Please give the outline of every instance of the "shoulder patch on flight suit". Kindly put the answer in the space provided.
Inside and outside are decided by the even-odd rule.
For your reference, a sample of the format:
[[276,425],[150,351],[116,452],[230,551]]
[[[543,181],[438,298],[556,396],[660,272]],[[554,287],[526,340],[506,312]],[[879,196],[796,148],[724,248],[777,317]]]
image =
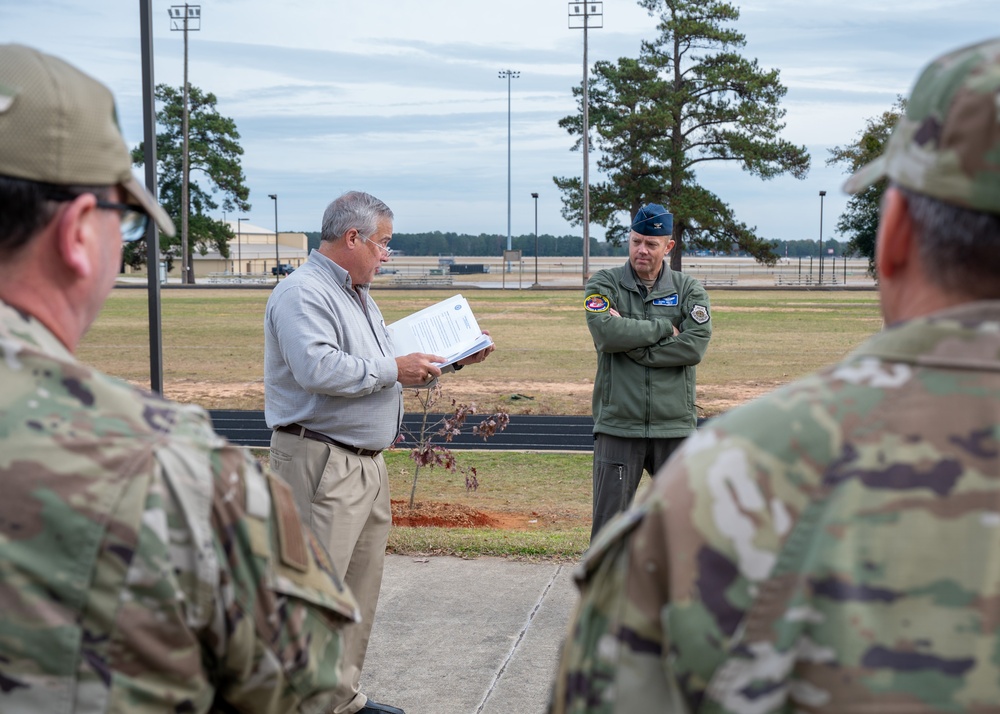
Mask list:
[[710,315],[708,308],[704,305],[696,304],[692,308],[690,314],[692,319],[699,324],[703,324],[709,321]]
[[309,564],[308,553],[300,517],[296,507],[290,486],[279,478],[269,475],[268,479],[276,515],[278,533],[280,556],[282,563],[289,567],[302,572],[308,571]]
[[585,298],[585,307],[586,311],[595,313],[606,312],[610,309],[610,302],[607,297],[599,294],[591,294]]

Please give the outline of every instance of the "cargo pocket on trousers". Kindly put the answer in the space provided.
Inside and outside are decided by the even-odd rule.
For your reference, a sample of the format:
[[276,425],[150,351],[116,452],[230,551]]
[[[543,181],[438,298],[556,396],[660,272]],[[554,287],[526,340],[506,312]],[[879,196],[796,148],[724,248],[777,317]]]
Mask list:
[[608,506],[615,506],[618,511],[626,510],[630,504],[632,495],[627,487],[625,480],[625,463],[610,461],[597,461],[597,481],[595,485],[602,502]]

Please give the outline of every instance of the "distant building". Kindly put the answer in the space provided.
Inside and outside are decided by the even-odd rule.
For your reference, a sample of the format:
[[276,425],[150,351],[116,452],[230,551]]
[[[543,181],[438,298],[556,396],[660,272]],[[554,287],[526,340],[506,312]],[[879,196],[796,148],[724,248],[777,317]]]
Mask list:
[[196,279],[222,275],[264,276],[270,279],[272,268],[278,263],[289,264],[296,268],[306,262],[309,253],[307,236],[303,233],[293,232],[278,232],[277,260],[276,261],[275,232],[243,221],[225,221],[236,237],[229,244],[230,257],[224,259],[216,250],[200,255],[196,250],[193,254],[193,265]]

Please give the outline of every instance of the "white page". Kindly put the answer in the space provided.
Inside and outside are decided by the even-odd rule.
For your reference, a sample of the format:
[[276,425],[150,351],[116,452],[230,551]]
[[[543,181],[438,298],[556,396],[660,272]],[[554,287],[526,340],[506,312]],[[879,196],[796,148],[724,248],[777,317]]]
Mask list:
[[492,342],[488,336],[483,334],[467,300],[459,294],[403,318],[388,326],[396,356],[419,352],[438,355],[445,358],[441,365],[452,364],[489,346]]

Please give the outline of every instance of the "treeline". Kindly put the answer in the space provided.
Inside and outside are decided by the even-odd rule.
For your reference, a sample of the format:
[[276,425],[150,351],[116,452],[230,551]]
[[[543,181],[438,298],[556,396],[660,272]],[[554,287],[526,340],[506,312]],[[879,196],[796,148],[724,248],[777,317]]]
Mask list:
[[[426,233],[397,233],[393,235],[391,245],[395,253],[411,256],[501,256],[506,248],[506,236],[491,234],[474,235],[435,231]],[[581,257],[582,237],[570,235],[556,236],[541,233],[538,237],[538,257]],[[775,249],[780,257],[806,257],[819,255],[818,240],[775,241]],[[627,256],[627,246],[616,247],[609,243],[590,238],[590,256]],[[523,257],[533,257],[535,253],[535,235],[512,236],[512,249],[521,251]],[[846,244],[830,239],[823,242],[824,254],[841,256]],[[317,248],[320,241],[320,232],[306,232],[310,249]],[[688,254],[742,256],[742,252],[697,251]]]
[[[426,233],[394,233],[391,244],[394,252],[410,256],[501,256],[507,245],[507,236],[489,234],[471,235],[437,231]],[[572,257],[581,255],[582,237],[569,235],[559,236],[540,234],[538,238],[538,256],[543,257]],[[590,256],[626,256],[628,251],[625,247],[616,248],[608,243],[591,238]],[[512,236],[512,250],[521,250],[524,257],[535,255],[535,235]],[[310,248],[318,247],[320,232],[307,232]]]

